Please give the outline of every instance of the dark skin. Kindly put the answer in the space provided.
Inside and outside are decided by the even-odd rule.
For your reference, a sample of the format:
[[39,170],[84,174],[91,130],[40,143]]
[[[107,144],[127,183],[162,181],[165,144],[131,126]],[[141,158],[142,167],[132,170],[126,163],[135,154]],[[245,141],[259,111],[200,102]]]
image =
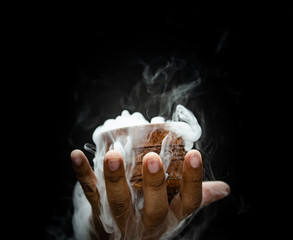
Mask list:
[[[223,198],[230,193],[230,188],[226,183],[219,181],[202,182],[203,171],[201,153],[196,150],[189,150],[185,156],[183,166],[181,190],[172,200],[170,204],[168,202],[164,169],[162,161],[159,155],[153,152],[146,154],[143,159],[143,179],[144,205],[141,216],[140,222],[141,226],[136,226],[142,228],[144,232],[141,239],[159,239],[165,231],[168,226],[167,216],[171,211],[179,222],[201,207]],[[122,234],[122,239],[125,235],[129,236],[128,233],[127,225],[132,226],[138,222],[134,223],[134,216],[130,193],[126,179],[124,168],[122,155],[116,151],[108,151],[104,158],[104,174],[108,201],[113,216]],[[79,150],[74,150],[71,155],[73,169],[92,208],[92,215],[90,220],[94,227],[94,231],[91,233],[92,239],[109,239],[110,235],[106,233],[99,218],[100,213],[99,206],[99,193],[96,186],[98,180],[87,159],[83,152]]]

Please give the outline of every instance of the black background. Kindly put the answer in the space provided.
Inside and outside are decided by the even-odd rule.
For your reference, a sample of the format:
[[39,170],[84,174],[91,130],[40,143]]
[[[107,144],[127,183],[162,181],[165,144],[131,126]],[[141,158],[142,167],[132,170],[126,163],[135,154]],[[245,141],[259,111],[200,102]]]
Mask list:
[[[274,38],[279,30],[276,17],[281,15],[277,10],[261,8],[257,9],[251,6],[230,8],[224,6],[202,7],[196,5],[189,8],[167,8],[161,11],[144,14],[139,12],[132,15],[122,14],[101,14],[102,10],[96,13],[61,11],[41,12],[21,18],[17,23],[19,29],[14,29],[16,36],[12,45],[17,47],[18,72],[21,76],[12,87],[12,99],[17,99],[16,105],[8,110],[17,116],[15,124],[21,123],[13,135],[20,134],[22,142],[16,144],[21,152],[19,159],[24,166],[25,177],[17,177],[19,194],[17,211],[24,210],[21,221],[26,223],[24,235],[29,234],[37,239],[53,239],[48,232],[71,232],[70,219],[72,212],[71,199],[72,189],[76,180],[72,171],[69,155],[74,148],[83,148],[83,144],[91,141],[92,129],[110,116],[120,114],[121,106],[116,105],[116,93],[128,93],[139,74],[136,62],[141,60],[147,63],[158,57],[169,59],[173,57],[187,60],[198,67],[203,80],[200,96],[194,99],[199,101],[205,113],[208,142],[215,146],[213,167],[218,169],[215,176],[228,182],[231,187],[231,196],[213,205],[196,220],[200,223],[202,217],[208,216],[211,220],[201,226],[202,232],[201,239],[246,239],[252,236],[264,236],[267,232],[268,224],[275,221],[268,219],[277,210],[267,201],[275,187],[273,181],[267,179],[267,166],[273,162],[273,158],[266,144],[270,136],[267,130],[268,123],[267,118],[269,112],[272,120],[277,113],[270,113],[274,103],[272,98],[273,92],[270,60],[274,53]],[[106,107],[112,108],[106,115],[100,112]],[[91,109],[90,115],[83,115],[85,107]],[[95,93],[98,99],[90,104]],[[105,95],[106,99],[101,100],[100,95]]]

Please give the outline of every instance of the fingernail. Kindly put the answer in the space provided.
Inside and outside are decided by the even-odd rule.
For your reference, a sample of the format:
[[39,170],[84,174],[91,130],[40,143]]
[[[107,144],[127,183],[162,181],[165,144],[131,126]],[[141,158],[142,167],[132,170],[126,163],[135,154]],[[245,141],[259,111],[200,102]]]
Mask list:
[[119,159],[108,159],[107,161],[109,170],[111,171],[115,171],[119,169],[121,160]]
[[191,166],[194,168],[198,168],[200,165],[200,159],[198,155],[194,155],[192,156],[191,156],[189,161]]
[[155,173],[159,171],[160,167],[159,159],[153,158],[149,159],[148,158],[147,165],[148,169],[150,173]]
[[82,159],[83,161],[82,157],[80,157],[79,153],[73,152],[71,154],[72,163],[76,166],[79,167],[82,163]]

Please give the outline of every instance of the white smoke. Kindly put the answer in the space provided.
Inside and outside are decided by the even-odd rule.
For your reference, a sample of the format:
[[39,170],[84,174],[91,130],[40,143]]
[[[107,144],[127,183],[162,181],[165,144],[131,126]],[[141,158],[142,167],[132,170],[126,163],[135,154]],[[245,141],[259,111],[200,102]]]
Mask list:
[[[164,139],[162,143],[160,155],[163,161],[165,172],[170,164],[170,154],[172,154],[169,143],[170,139],[170,134],[175,134],[184,140],[185,147],[185,151],[191,150],[194,144],[200,137],[202,131],[194,114],[182,105],[177,105],[171,120],[166,120],[161,116],[153,117],[150,122],[146,120],[142,114],[137,112],[131,114],[126,110],[122,111],[121,115],[115,118],[105,121],[103,125],[97,127],[93,134],[93,141],[96,145],[95,156],[93,160],[94,164],[94,171],[97,177],[97,188],[100,195],[101,211],[100,218],[107,233],[114,234],[115,239],[120,239],[120,232],[111,213],[107,198],[103,168],[104,156],[108,150],[118,150],[122,155],[124,160],[126,175],[132,199],[132,205],[134,206],[137,220],[139,223],[140,215],[144,201],[142,196],[135,189],[130,182],[135,164],[135,155],[133,150],[134,144],[139,139],[145,139],[149,132],[143,130],[149,125],[159,125],[163,123],[168,123],[169,133]],[[90,216],[89,205],[81,189],[79,184],[77,184],[74,193],[74,208],[73,225],[76,236],[82,236],[82,239],[87,239],[87,232],[90,226],[88,220]],[[174,230],[178,223],[174,216],[170,213],[167,218],[168,224],[170,228],[167,234]],[[139,127],[140,131],[132,131],[131,128],[127,129],[127,134],[121,135],[116,134],[116,130],[134,126]],[[126,239],[134,239],[133,232],[129,236],[125,236]],[[137,228],[136,236],[142,234]],[[106,144],[110,141],[110,147]],[[166,178],[169,176],[166,172]],[[106,136],[107,141],[104,140]]]
[[85,195],[79,182],[77,182],[74,189],[73,196],[73,202],[75,213],[74,211],[73,222],[73,228],[75,233],[75,237],[78,239],[90,239],[90,234],[89,236],[90,230],[89,217],[91,214],[91,207],[85,196]]
[[185,60],[171,59],[167,64],[161,65],[161,59],[157,59],[148,64],[144,64],[144,68],[142,76],[142,80],[135,85],[128,95],[128,98],[123,100],[123,109],[128,109],[133,112],[137,111],[143,113],[148,120],[155,116],[161,116],[167,119],[172,119],[172,113],[176,110],[174,109],[178,104],[186,106],[189,99],[190,99],[191,95],[195,93],[195,88],[199,87],[201,83],[201,78],[195,66],[188,64]]
[[[196,69],[182,60],[181,61],[172,59],[165,65],[157,67],[154,63],[145,66],[142,76],[142,80],[138,84],[134,86],[127,99],[124,99],[124,109],[121,114],[114,119],[107,119],[104,124],[96,128],[92,136],[96,148],[91,148],[91,152],[95,154],[93,161],[94,165],[94,171],[98,180],[96,185],[100,195],[100,218],[106,232],[114,234],[114,239],[120,239],[120,232],[112,216],[107,198],[103,169],[104,156],[108,150],[116,150],[120,152],[123,157],[127,179],[137,222],[137,226],[140,224],[140,214],[144,204],[144,199],[131,184],[131,180],[135,163],[134,145],[142,139],[146,139],[149,133],[146,129],[151,129],[146,126],[160,126],[160,124],[167,124],[169,133],[162,142],[161,149],[159,154],[162,159],[165,171],[168,169],[172,152],[170,145],[171,134],[175,134],[183,139],[185,151],[192,149],[196,141],[201,137],[202,129],[193,113],[184,106],[194,89],[201,84],[201,79]],[[91,214],[89,205],[81,189],[79,184],[77,184],[74,191],[74,205],[73,226],[75,234],[80,239],[88,239],[87,235],[90,227],[89,218]],[[173,213],[169,212],[166,221],[168,228],[166,233],[162,238],[168,238],[179,224]],[[139,239],[143,231],[139,227],[126,226],[127,229],[125,239]],[[117,129],[127,129],[126,133],[121,135],[115,133]],[[148,120],[139,112],[144,112]],[[131,130],[139,127],[139,131],[135,130]],[[169,174],[166,172],[166,180]],[[88,149],[88,145],[84,148]]]

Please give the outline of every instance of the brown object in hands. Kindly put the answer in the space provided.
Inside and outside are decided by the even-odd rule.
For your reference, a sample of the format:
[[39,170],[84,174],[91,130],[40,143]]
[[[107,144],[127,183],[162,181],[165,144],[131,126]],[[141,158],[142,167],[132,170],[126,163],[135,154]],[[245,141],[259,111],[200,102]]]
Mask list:
[[[142,180],[142,160],[145,154],[149,152],[153,152],[160,154],[163,146],[162,160],[168,175],[166,182],[168,197],[169,201],[180,191],[183,163],[186,152],[184,149],[184,141],[181,137],[177,137],[175,133],[171,131],[169,123],[162,123],[158,124],[149,124],[117,129],[102,133],[103,139],[107,144],[107,152],[114,141],[119,141],[125,144],[127,141],[127,136],[131,136],[132,142],[132,147],[135,157],[135,164],[130,181],[133,187],[141,193],[143,181]],[[126,164],[126,175],[131,171],[132,166]],[[167,166],[168,161],[170,161],[169,165]]]

